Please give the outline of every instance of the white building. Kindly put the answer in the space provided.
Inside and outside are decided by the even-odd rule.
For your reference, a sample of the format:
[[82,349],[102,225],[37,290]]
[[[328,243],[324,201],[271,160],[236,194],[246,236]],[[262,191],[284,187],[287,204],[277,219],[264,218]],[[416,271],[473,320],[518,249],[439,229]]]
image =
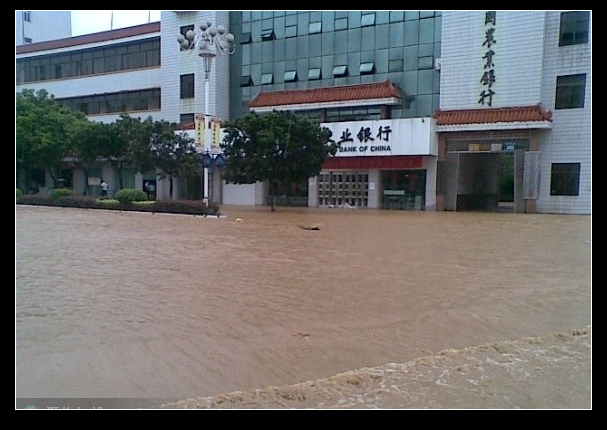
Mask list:
[[437,115],[437,130],[439,134],[439,189],[437,194],[444,208],[456,210],[458,205],[482,206],[495,190],[494,182],[501,162],[508,156],[513,157],[514,171],[514,202],[517,212],[591,214],[591,86],[592,24],[590,12],[526,11],[475,11],[471,12],[444,12],[442,26],[442,52],[439,64],[441,77],[440,111]]
[[[591,214],[591,13],[548,11],[458,11],[433,14],[441,29],[432,40],[440,45],[440,56],[427,66],[428,55],[419,59],[420,75],[440,79],[439,110],[415,117],[383,115],[391,108],[420,99],[429,107],[433,94],[415,92],[419,84],[406,73],[406,94],[393,94],[392,85],[372,74],[366,74],[357,86],[348,86],[348,78],[335,78],[335,69],[323,83],[325,99],[319,108],[356,107],[373,102],[382,107],[382,117],[355,123],[320,121],[337,135],[349,128],[389,126],[401,134],[399,141],[370,153],[359,153],[355,163],[348,153],[340,153],[330,164],[334,166],[308,182],[307,206],[331,204],[329,184],[335,169],[344,170],[362,207],[410,210],[505,210],[523,213]],[[253,108],[261,111],[273,108],[265,101],[280,93],[281,109],[298,110],[311,101],[304,96],[320,83],[305,69],[299,81],[283,85],[288,91],[276,91],[276,83],[291,72],[276,58],[261,66],[279,73],[267,74],[250,64],[259,51],[263,59],[275,40],[260,41],[244,28],[250,22],[255,30],[263,33],[266,16],[230,27],[231,11],[163,11],[160,22],[87,35],[17,46],[16,92],[26,88],[45,89],[59,100],[82,108],[93,121],[114,122],[122,111],[137,117],[181,123],[191,130],[198,114],[227,119],[245,105],[245,99],[258,103]],[[217,55],[206,81],[203,63],[195,51],[180,50],[176,36],[206,21],[231,28],[239,41],[237,56]],[[237,185],[221,183],[218,169],[210,168],[211,178],[204,185],[220,204],[266,204],[266,184]],[[384,186],[390,179],[389,169],[424,180],[413,197],[397,194]],[[189,183],[180,183],[172,198],[202,198],[203,175]],[[362,89],[376,91],[371,99],[329,99],[337,95]],[[141,175],[133,171],[124,187],[142,187],[143,181],[157,179],[152,171]],[[275,26],[271,36],[281,35],[280,22],[289,32],[298,27],[279,17],[266,21]],[[104,177],[115,190],[115,174],[107,165],[94,174]],[[73,189],[86,189],[82,173],[74,170]],[[157,183],[157,198],[170,198],[168,188],[160,179]],[[499,188],[504,172],[512,184],[508,191]],[[341,37],[344,33],[326,31],[326,37]],[[365,32],[375,32],[375,17]],[[260,73],[262,84],[252,83],[256,73]],[[389,62],[391,68],[403,63],[403,59]],[[403,20],[403,29],[417,22]],[[41,60],[50,60],[52,67],[43,67]],[[503,192],[511,194],[503,206]],[[262,89],[265,76],[273,76]],[[314,23],[304,24],[307,32]],[[338,17],[340,25],[349,21]],[[359,71],[358,63],[349,69]],[[381,164],[374,162],[385,154]],[[400,24],[390,21],[391,29]],[[377,41],[382,30],[377,26]]]
[[[135,118],[146,119],[149,115],[153,119],[181,123],[192,129],[196,115],[205,111],[205,93],[203,63],[195,51],[181,52],[176,40],[181,30],[178,18],[183,15],[187,21],[198,22],[209,20],[228,26],[228,12],[163,13],[162,32],[167,37],[161,37],[161,22],[156,22],[109,31],[53,40],[17,47],[16,88],[17,93],[26,88],[36,90],[45,89],[58,100],[74,107],[82,107],[91,121],[113,122],[125,111]],[[208,114],[227,118],[228,108],[229,81],[225,78],[228,67],[227,58],[218,58],[214,61],[210,82]],[[152,172],[141,174],[126,171],[123,186],[142,188],[145,181],[157,182],[157,198],[169,198],[169,182],[161,180]],[[104,177],[112,190],[117,190],[117,175],[110,166],[105,166],[91,173],[95,177]],[[197,81],[195,97],[187,98],[180,97],[180,90],[184,85],[180,76],[190,76]],[[71,184],[74,189],[85,190],[88,186],[81,171],[75,171]],[[199,191],[201,179],[194,178],[189,186],[191,197]],[[183,195],[186,184],[173,189],[173,198],[188,197]],[[221,185],[218,173],[215,179],[218,196]],[[48,59],[50,66],[43,66],[43,58]]]
[[66,38],[71,36],[71,11],[15,11],[16,46],[47,41],[57,39]]

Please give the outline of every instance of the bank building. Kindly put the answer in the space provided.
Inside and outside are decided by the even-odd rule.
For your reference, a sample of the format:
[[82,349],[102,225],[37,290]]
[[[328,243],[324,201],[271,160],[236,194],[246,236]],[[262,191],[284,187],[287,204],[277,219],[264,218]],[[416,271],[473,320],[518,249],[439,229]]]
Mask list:
[[[146,181],[155,183],[157,199],[204,199],[224,205],[268,205],[270,184],[229,184],[221,178],[221,122],[255,111],[288,110],[313,119],[332,131],[332,139],[340,143],[338,152],[324,163],[319,174],[301,183],[279,183],[278,205],[365,208],[404,211],[498,211],[521,213],[591,214],[591,11],[162,11],[160,21],[85,35],[47,39],[16,38],[16,91],[45,89],[60,102],[84,112],[91,121],[114,122],[120,114],[178,123],[194,137],[200,151],[206,155],[198,176],[178,178],[173,189],[154,172],[123,171],[124,187],[141,188]],[[85,192],[91,186],[78,166],[66,163],[64,176],[74,191]],[[232,37],[222,52],[208,52],[198,43],[211,28],[215,37]],[[117,184],[115,168],[101,161],[88,175],[105,179],[114,190]],[[22,36],[36,26],[36,15],[54,12],[16,11]],[[53,187],[49,177],[41,173],[41,192]]]

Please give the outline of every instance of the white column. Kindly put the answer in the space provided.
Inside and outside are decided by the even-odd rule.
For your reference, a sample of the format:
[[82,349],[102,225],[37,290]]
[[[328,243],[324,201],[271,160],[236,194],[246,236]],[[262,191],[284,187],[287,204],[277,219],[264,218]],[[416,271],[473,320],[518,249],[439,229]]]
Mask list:
[[[210,144],[207,137],[207,129],[209,125],[208,119],[209,115],[208,111],[210,103],[210,80],[207,74],[205,77],[205,97],[204,110],[203,112],[205,124],[204,130],[205,136],[204,148],[205,154],[208,149]],[[209,168],[204,167],[204,178],[203,199],[208,202],[209,194]]]

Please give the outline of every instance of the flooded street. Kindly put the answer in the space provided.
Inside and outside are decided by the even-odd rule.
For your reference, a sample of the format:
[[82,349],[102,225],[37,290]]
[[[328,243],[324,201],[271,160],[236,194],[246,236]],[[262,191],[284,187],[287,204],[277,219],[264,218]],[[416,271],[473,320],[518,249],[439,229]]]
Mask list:
[[[410,212],[279,207],[275,213],[266,208],[223,207],[224,218],[22,206],[16,206],[16,397],[21,399],[48,398],[181,399],[305,383],[351,371],[433,357],[445,350],[463,351],[469,348],[532,337],[549,338],[556,332],[571,332],[591,325],[591,216],[464,212]],[[558,371],[575,377],[575,387],[567,380],[552,392],[535,393],[544,401],[523,393],[520,402],[497,407],[591,407],[590,340],[577,358]],[[453,407],[479,407],[463,393]],[[446,403],[427,401],[410,407],[451,407]],[[382,407],[362,401],[359,407]],[[387,407],[408,407],[395,401]],[[235,404],[236,408],[248,408],[251,404]]]

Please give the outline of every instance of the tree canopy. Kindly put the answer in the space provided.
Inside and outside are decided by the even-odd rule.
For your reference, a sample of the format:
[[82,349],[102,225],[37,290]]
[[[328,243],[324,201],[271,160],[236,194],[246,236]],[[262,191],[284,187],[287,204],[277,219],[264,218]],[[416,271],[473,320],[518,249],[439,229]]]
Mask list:
[[87,177],[90,169],[99,163],[111,163],[118,173],[119,189],[123,185],[122,170],[126,168],[143,173],[154,171],[163,178],[169,176],[172,190],[172,177],[197,174],[200,170],[201,156],[195,150],[194,141],[183,132],[175,132],[179,125],[165,121],[153,121],[150,116],[143,120],[123,114],[113,123],[90,122],[83,113],[60,104],[45,90],[25,89],[16,94],[16,159],[17,181],[26,190],[44,185],[44,173],[48,172],[55,182],[62,170],[68,166],[82,168]]
[[319,174],[325,160],[336,153],[338,146],[331,138],[332,133],[327,127],[321,127],[319,123],[287,111],[273,111],[268,113],[260,114],[253,112],[225,124],[223,141],[221,147],[226,158],[226,165],[223,171],[223,179],[230,183],[247,184],[259,181],[268,181],[271,187],[272,203],[272,210],[275,209],[275,194],[277,184],[283,181],[300,182]]
[[170,183],[170,192],[172,195],[173,187],[173,177],[193,175],[200,171],[201,161],[201,155],[196,151],[194,139],[190,137],[184,132],[175,132],[175,125],[165,121],[156,121],[152,127],[149,142],[149,149],[151,153],[151,162],[158,170],[161,178],[169,177]]
[[73,155],[76,138],[86,126],[88,121],[83,113],[69,108],[60,104],[45,90],[35,91],[31,89],[26,89],[16,95],[16,166],[18,172],[26,183],[30,183],[30,178],[36,170],[47,170],[54,180],[58,179],[67,157]]

